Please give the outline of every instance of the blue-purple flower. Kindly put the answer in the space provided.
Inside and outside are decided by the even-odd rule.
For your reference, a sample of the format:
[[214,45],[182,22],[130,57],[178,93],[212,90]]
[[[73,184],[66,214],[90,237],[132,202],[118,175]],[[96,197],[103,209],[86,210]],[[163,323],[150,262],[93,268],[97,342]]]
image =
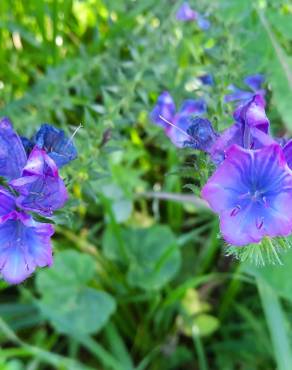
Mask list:
[[31,152],[26,165],[23,169],[22,176],[17,179],[11,180],[10,185],[20,194],[16,199],[17,206],[25,210],[36,212],[45,216],[50,216],[58,209],[63,207],[68,197],[66,188],[64,182],[59,176],[58,169],[55,162],[48,156],[44,150],[40,149],[36,146]]
[[263,237],[268,236],[272,237],[289,235],[292,230],[292,173],[287,164],[283,151],[279,145],[273,144],[258,150],[247,150],[235,145],[228,149],[225,159],[208,181],[202,190],[202,196],[210,205],[213,210],[219,214],[221,232],[225,240],[232,245],[241,246],[253,243],[258,243]]
[[[19,138],[8,118],[2,118],[0,122],[0,175],[4,180],[4,186],[0,187],[0,270],[3,277],[8,283],[19,283],[25,279],[38,267],[50,266],[52,262],[52,249],[50,238],[54,232],[52,224],[36,222],[28,212],[33,212],[43,216],[51,216],[54,211],[62,207],[67,199],[67,191],[63,181],[59,176],[57,163],[50,157],[50,151],[47,147],[43,149],[35,142],[31,151],[31,142]],[[59,141],[56,151],[63,153],[67,151],[66,147],[62,148]],[[63,140],[63,146],[70,145],[69,141]],[[53,138],[50,142],[57,142]],[[25,152],[29,153],[29,158]]]
[[43,124],[33,137],[31,140],[26,138],[21,138],[24,146],[28,154],[30,153],[34,146],[38,146],[40,149],[44,149],[47,153],[54,161],[59,169],[64,166],[77,157],[77,151],[75,147],[72,139],[67,137],[64,131],[53,126],[48,124]]
[[180,21],[186,22],[191,21],[197,21],[198,26],[203,30],[205,30],[209,29],[210,25],[210,21],[205,17],[191,8],[188,2],[184,2],[179,8],[176,14],[176,19]]
[[198,78],[201,82],[203,85],[207,85],[212,86],[214,85],[214,79],[212,75],[208,73],[206,74],[200,75]]
[[213,128],[212,124],[208,119],[200,117],[190,118],[190,124],[186,131],[189,137],[189,138],[185,139],[184,144],[185,147],[189,147],[194,149],[203,151],[210,154],[210,150],[214,145],[217,140],[219,135]]
[[214,163],[219,164],[224,160],[226,152],[231,145],[236,144],[246,149],[258,149],[265,145],[271,144],[275,141],[268,135],[269,131],[269,121],[265,112],[265,102],[262,96],[255,94],[254,96],[244,103],[238,106],[234,113],[235,123],[218,136],[218,138],[210,149],[210,156]]
[[12,127],[11,123],[8,118],[5,117],[0,120],[0,176],[8,180],[11,180],[20,176],[27,159],[26,153],[24,149],[21,141],[18,135],[14,131]]
[[191,8],[188,2],[184,2],[179,8],[177,11],[176,16],[177,20],[182,21],[192,21],[197,19],[198,15],[198,13]]
[[50,224],[36,222],[31,216],[23,212],[11,211],[0,224],[0,262],[1,274],[6,281],[12,284],[17,284],[21,282],[31,275],[37,267],[43,267],[52,265],[52,248],[50,238],[54,232],[54,227]]
[[231,93],[225,96],[225,102],[229,102],[234,101],[240,104],[244,104],[246,103],[256,95],[260,95],[264,97],[266,92],[262,87],[262,86],[265,81],[265,77],[260,74],[256,74],[248,76],[244,79],[244,83],[251,89],[249,90],[244,90],[240,89],[234,85],[231,85],[228,87],[231,92]]
[[185,146],[185,141],[191,140],[190,135],[187,134],[187,130],[192,126],[190,119],[191,116],[200,116],[206,113],[207,107],[205,101],[202,99],[188,99],[183,102],[178,112],[176,112],[176,108],[173,99],[169,93],[166,91],[159,96],[155,106],[150,114],[150,118],[155,124],[164,128],[165,133],[176,146],[181,148]]

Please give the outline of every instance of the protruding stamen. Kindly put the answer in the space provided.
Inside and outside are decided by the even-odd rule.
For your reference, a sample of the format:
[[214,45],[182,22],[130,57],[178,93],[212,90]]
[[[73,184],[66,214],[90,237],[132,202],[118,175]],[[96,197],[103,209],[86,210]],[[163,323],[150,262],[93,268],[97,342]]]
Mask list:
[[264,223],[264,219],[262,218],[258,219],[256,219],[256,226],[258,230],[259,228],[259,230],[263,227]]
[[232,216],[232,217],[237,215],[241,209],[241,206],[240,205],[236,205],[236,207],[231,211],[230,216]]
[[173,127],[179,131],[189,139],[189,140],[194,141],[194,138],[188,134],[183,130],[169,121],[163,117],[164,116],[159,115],[159,118],[169,125]]
[[66,143],[65,149],[73,140],[73,139],[77,133],[81,128],[83,128],[82,124],[80,123],[78,127],[75,129],[73,133],[69,139],[67,145]]
[[262,199],[265,207],[268,208],[269,206],[268,202],[265,196],[264,195]]

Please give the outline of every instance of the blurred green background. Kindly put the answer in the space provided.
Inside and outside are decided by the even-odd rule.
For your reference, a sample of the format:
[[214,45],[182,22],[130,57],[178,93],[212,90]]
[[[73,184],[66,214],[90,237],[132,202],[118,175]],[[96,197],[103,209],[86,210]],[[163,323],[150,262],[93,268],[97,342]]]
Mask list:
[[[195,22],[181,23],[174,18],[180,2],[168,0],[0,0],[0,114],[9,116],[20,134],[31,135],[44,121],[62,128],[70,135],[81,122],[83,127],[74,138],[80,157],[61,172],[70,191],[70,201],[54,218],[56,229],[54,240],[55,263],[51,269],[42,269],[17,288],[0,281],[0,370],[38,369],[189,370],[254,370],[292,370],[291,343],[292,303],[292,250],[281,256],[283,265],[260,267],[243,264],[226,255],[226,248],[219,236],[217,218],[195,200],[211,171],[203,155],[189,149],[177,150],[166,138],[161,129],[150,123],[148,116],[159,94],[165,90],[170,91],[178,104],[186,98],[204,97],[208,104],[208,117],[220,131],[230,125],[232,108],[222,102],[231,82],[241,86],[245,75],[260,72],[266,74],[268,94],[268,113],[274,133],[288,135],[292,128],[292,3],[288,0],[259,1],[215,0],[189,1],[194,9],[209,16],[211,27],[208,31],[201,31]],[[210,72],[216,81],[213,87],[201,85],[197,76]]]

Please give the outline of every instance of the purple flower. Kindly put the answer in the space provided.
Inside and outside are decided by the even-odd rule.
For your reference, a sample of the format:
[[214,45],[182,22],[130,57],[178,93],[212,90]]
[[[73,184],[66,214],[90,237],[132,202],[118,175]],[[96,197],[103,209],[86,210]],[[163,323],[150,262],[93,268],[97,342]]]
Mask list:
[[262,89],[262,84],[263,84],[265,80],[264,76],[260,74],[259,74],[248,76],[244,79],[244,83],[249,87],[251,91],[242,90],[233,85],[229,85],[229,91],[230,89],[231,93],[225,96],[225,102],[228,102],[235,101],[239,103],[244,104],[254,97],[255,94],[260,95],[263,97],[265,96],[265,91],[266,90]]
[[3,278],[8,282],[14,284],[20,283],[33,273],[36,267],[50,266],[52,263],[52,248],[50,238],[54,232],[54,227],[50,224],[40,223],[33,220],[31,216],[21,212],[13,211],[7,215],[5,221],[0,222],[0,267]]
[[202,190],[202,197],[209,203],[211,207],[220,216],[220,228],[225,241],[233,245],[242,246],[251,243],[256,243],[266,236],[272,237],[289,235],[292,230],[292,173],[287,165],[283,151],[279,145],[275,144],[256,150],[246,150],[234,144],[228,151],[225,159],[208,181]]
[[270,126],[269,120],[266,115],[265,108],[265,101],[262,95],[255,94],[248,102],[239,106],[235,111],[233,115],[236,121],[241,123],[246,124],[250,127],[255,127],[264,132],[267,133],[269,132],[269,124]]
[[188,2],[184,2],[179,8],[176,14],[176,18],[177,20],[186,22],[188,21],[192,21],[196,20],[198,25],[200,29],[205,30],[209,29],[211,24],[209,20],[208,19],[192,9],[189,4]]
[[197,78],[201,81],[203,85],[207,85],[212,86],[214,85],[214,79],[212,75],[210,74],[204,74],[200,76]]
[[[52,265],[52,249],[50,239],[54,232],[52,225],[35,221],[26,211],[32,211],[45,216],[51,216],[53,212],[63,206],[67,198],[67,192],[63,180],[59,177],[57,163],[60,167],[75,158],[76,150],[71,141],[66,138],[61,130],[55,129],[48,125],[43,125],[35,139],[37,145],[31,150],[33,142],[25,138],[20,139],[13,129],[11,123],[6,117],[0,120],[0,176],[9,181],[5,184],[7,188],[0,186],[0,270],[4,280],[10,283],[19,283],[25,279],[35,270],[37,266],[43,267]],[[30,154],[27,160],[26,150]]]
[[197,21],[198,25],[201,30],[208,30],[210,28],[211,24],[209,20],[205,17],[199,14],[198,13]]
[[283,150],[287,163],[290,169],[292,170],[292,140],[289,141],[284,145]]
[[268,135],[269,129],[269,121],[265,112],[265,103],[263,97],[260,95],[255,94],[251,99],[238,107],[234,113],[234,117],[236,121],[233,125],[225,130],[218,138],[210,149],[210,154],[214,163],[219,164],[224,160],[226,152],[231,145],[236,144],[247,149],[258,149],[266,145],[274,144],[274,140]]
[[185,146],[185,141],[191,140],[190,136],[187,134],[187,130],[189,129],[192,124],[189,118],[193,115],[201,116],[205,113],[207,109],[205,101],[202,99],[188,99],[183,102],[177,114],[174,102],[171,96],[168,92],[163,92],[158,98],[157,103],[154,108],[150,114],[150,118],[155,124],[164,128],[165,133],[176,146],[181,148]]
[[76,159],[77,155],[77,151],[71,138],[67,138],[64,131],[52,126],[48,124],[43,124],[40,128],[36,134],[33,139],[33,143],[40,148],[45,150],[48,154],[55,162],[58,168],[60,168],[67,164],[72,160]]
[[[165,91],[158,97],[158,98],[155,106],[150,114],[150,117],[151,121],[165,129],[169,129],[169,125],[165,122],[166,121],[164,120],[171,121],[174,117],[176,111],[176,107],[173,99],[169,92]],[[161,118],[162,116],[165,120]]]
[[71,138],[69,138],[66,136],[64,131],[57,128],[51,125],[47,124],[43,124],[31,140],[21,136],[22,143],[28,155],[36,144],[40,148],[45,150],[50,157],[54,160],[58,168],[60,168],[64,166],[77,157],[77,151]]
[[204,151],[209,153],[211,148],[212,148],[218,137],[218,133],[213,129],[211,122],[207,119],[199,117],[195,117],[190,119],[190,124],[186,131],[190,138],[189,141],[185,139],[184,144],[185,147],[190,147],[194,149]]
[[55,162],[48,156],[44,150],[40,149],[36,146],[31,152],[26,165],[23,169],[22,176],[19,178],[11,181],[9,184],[21,194],[16,200],[17,205],[21,208],[25,210],[33,211],[45,216],[51,216],[54,211],[64,206],[64,204],[68,197],[65,185],[63,181],[59,176],[57,167]]
[[180,7],[177,12],[176,15],[177,20],[182,21],[192,21],[197,19],[198,15],[198,13],[193,10],[187,2],[184,2]]
[[12,128],[12,124],[8,118],[5,117],[0,120],[0,176],[5,178],[7,180],[11,180],[19,177],[26,162],[27,158],[26,154],[21,141],[19,137]]

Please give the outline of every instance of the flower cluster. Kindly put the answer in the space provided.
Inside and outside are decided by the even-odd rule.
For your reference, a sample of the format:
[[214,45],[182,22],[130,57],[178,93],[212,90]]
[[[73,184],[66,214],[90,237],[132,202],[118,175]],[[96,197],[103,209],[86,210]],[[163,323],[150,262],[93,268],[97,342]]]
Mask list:
[[[184,130],[184,137],[180,146],[186,146],[205,151],[217,168],[202,189],[202,196],[209,204],[213,211],[219,215],[221,234],[227,243],[237,246],[243,246],[254,243],[258,243],[265,237],[288,236],[292,231],[292,140],[273,138],[270,134],[270,123],[265,111],[265,90],[261,88],[264,81],[263,75],[248,76],[244,81],[251,91],[241,90],[234,86],[229,87],[232,92],[224,98],[226,102],[236,102],[236,106],[233,114],[234,124],[221,133],[215,131],[210,121],[201,117],[188,117],[186,124],[182,127],[179,121],[167,111],[167,120],[172,120],[171,131],[177,126],[181,135]],[[165,114],[165,106],[160,104],[154,108],[154,112],[159,112],[160,120]]]
[[32,139],[20,138],[14,130],[8,118],[2,118],[0,122],[0,175],[2,179],[0,189],[0,263],[1,273],[5,281],[13,284],[20,283],[33,273],[36,267],[50,266],[52,262],[52,248],[50,238],[54,232],[53,226],[49,223],[42,223],[34,220],[34,214],[47,217],[52,216],[53,212],[63,207],[68,197],[65,185],[59,174],[58,169],[77,157],[77,152],[71,139],[67,139],[63,131],[46,124],[42,126]]

